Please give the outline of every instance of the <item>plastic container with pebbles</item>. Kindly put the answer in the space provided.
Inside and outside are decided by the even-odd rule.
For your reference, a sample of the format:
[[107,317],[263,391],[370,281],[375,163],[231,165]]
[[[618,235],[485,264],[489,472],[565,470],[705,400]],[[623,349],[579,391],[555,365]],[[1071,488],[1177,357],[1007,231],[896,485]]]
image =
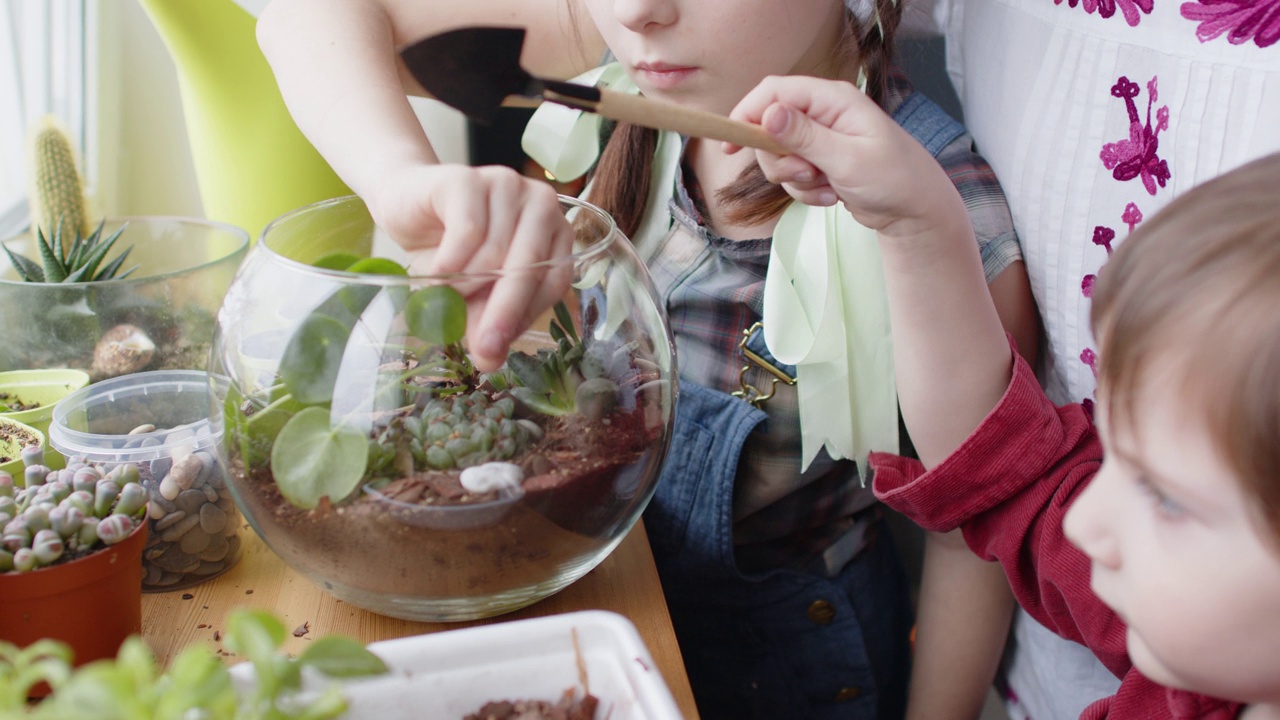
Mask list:
[[77,471],[106,473],[125,463],[135,464],[149,495],[148,510],[149,536],[143,556],[143,591],[160,592],[192,586],[226,572],[240,559],[242,520],[219,464],[217,448],[222,439],[222,427],[210,419],[210,379],[206,371],[170,370],[132,374],[93,384],[66,397],[55,410],[50,427],[49,444],[68,458],[68,467]]

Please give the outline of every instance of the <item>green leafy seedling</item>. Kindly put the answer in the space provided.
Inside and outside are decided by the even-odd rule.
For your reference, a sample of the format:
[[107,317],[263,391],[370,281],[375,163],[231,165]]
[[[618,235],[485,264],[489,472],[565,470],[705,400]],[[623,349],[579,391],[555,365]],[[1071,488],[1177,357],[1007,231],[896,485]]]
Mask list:
[[341,425],[331,427],[329,409],[311,406],[295,414],[278,433],[271,454],[271,470],[281,494],[294,505],[306,509],[315,508],[326,495],[333,503],[344,499],[357,487],[366,469],[368,461],[368,441],[364,434]]
[[[338,687],[331,687],[311,696],[298,696],[304,666],[332,678],[350,678],[382,674],[389,670],[383,661],[356,641],[338,636],[327,636],[312,642],[296,660],[280,650],[286,635],[282,622],[272,614],[257,610],[238,610],[229,615],[223,641],[229,649],[247,659],[254,669],[253,689],[238,691],[225,664],[205,646],[194,645],[181,652],[165,671],[159,667],[145,642],[136,635],[125,641],[116,657],[94,662],[73,670],[70,651],[64,643],[43,640],[22,651],[0,641],[0,718],[26,718],[30,720],[65,720],[69,718],[95,718],[105,720],[155,720],[161,718],[200,718],[204,720],[327,720],[344,714],[348,707]],[[47,681],[54,691],[38,705],[27,706],[26,693],[39,681]]]

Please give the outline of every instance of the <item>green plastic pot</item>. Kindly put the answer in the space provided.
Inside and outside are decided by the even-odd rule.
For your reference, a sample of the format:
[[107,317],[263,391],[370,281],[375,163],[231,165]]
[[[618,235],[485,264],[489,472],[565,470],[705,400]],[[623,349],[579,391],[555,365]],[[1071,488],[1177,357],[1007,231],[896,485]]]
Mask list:
[[[32,427],[46,436],[55,406],[69,394],[89,384],[90,376],[82,370],[62,368],[0,371],[0,393],[8,393],[27,403],[39,403],[37,408],[7,412],[0,411],[0,417],[20,422]],[[45,464],[52,469],[59,469],[65,465],[64,458],[46,445]]]
[[17,436],[24,435],[29,438],[33,437],[41,446],[45,447],[47,455],[57,455],[48,450],[44,433],[26,424],[4,417],[0,417],[0,461],[0,471],[7,472],[18,482],[22,482],[24,465],[21,456],[21,450],[27,443],[22,442]]

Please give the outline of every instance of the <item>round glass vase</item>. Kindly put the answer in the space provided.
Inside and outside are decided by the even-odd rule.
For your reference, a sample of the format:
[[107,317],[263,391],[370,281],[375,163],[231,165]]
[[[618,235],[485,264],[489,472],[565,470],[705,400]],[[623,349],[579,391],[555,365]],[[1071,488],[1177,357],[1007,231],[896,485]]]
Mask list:
[[[0,344],[0,371],[58,367],[76,368],[88,372],[94,382],[142,370],[206,369],[214,319],[219,304],[249,246],[249,235],[241,228],[196,218],[142,216],[109,218],[101,229],[104,238],[124,228],[98,267],[102,268],[128,250],[116,279],[87,282],[57,283],[24,281],[8,257],[0,257],[0,327],[5,328],[5,341]],[[4,250],[41,266],[41,252],[34,231],[3,241]]]
[[[224,414],[223,463],[234,498],[250,525],[288,565],[340,599],[380,614],[419,621],[456,621],[491,616],[520,608],[561,590],[596,566],[629,531],[652,496],[670,438],[676,388],[673,346],[664,314],[644,266],[606,212],[575,199],[560,199],[577,237],[572,255],[524,268],[485,273],[434,276],[406,273],[414,260],[376,229],[362,201],[350,196],[306,206],[271,223],[233,281],[218,316],[209,371],[229,381],[214,390],[215,412]],[[501,370],[479,374],[467,355],[461,297],[484,297],[496,282],[517,282],[556,273],[568,283],[564,298],[516,341]]]

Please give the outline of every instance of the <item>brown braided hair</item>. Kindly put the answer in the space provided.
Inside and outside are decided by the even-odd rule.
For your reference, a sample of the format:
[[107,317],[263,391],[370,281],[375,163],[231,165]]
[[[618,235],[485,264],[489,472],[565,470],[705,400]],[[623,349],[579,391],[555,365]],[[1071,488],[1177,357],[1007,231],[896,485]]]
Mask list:
[[[630,238],[639,227],[649,195],[658,131],[620,121],[611,133],[594,171],[594,184],[589,199],[612,215],[623,232]],[[866,94],[879,104],[883,103],[894,49],[893,38],[901,18],[901,5],[893,0],[875,0],[881,22],[878,27],[873,19],[863,24],[847,12],[841,53],[856,54],[867,77]],[[757,163],[752,163],[729,185],[719,190],[716,196],[729,207],[728,221],[740,224],[756,224],[778,217],[791,199],[781,187],[768,181]]]

